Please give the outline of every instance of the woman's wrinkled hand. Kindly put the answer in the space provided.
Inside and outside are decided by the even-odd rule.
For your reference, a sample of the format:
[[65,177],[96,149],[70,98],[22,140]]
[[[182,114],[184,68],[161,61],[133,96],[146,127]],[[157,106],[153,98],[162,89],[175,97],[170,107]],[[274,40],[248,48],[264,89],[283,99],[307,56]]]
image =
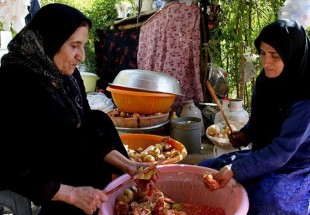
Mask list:
[[249,144],[249,140],[248,139],[244,133],[240,131],[236,131],[228,135],[229,140],[233,147],[235,148],[239,148],[243,146],[247,146]]
[[73,193],[74,205],[81,209],[87,214],[92,214],[97,211],[101,207],[102,203],[106,202],[108,199],[107,197],[102,190],[91,188],[93,187],[78,187],[74,188]]
[[60,189],[59,190],[53,198],[53,200],[66,202],[79,208],[85,212],[85,213],[90,215],[94,213],[101,207],[102,203],[107,202],[108,198],[104,193],[103,191],[89,186],[79,187],[74,187],[66,185],[61,185]]

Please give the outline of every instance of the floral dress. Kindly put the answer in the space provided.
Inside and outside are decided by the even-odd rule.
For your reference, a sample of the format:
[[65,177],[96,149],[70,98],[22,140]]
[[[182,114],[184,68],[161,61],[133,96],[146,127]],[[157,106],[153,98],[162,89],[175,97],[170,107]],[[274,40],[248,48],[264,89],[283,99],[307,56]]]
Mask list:
[[200,71],[200,49],[201,45],[200,26],[200,11],[198,7],[193,4],[189,6],[183,3],[175,2],[171,2],[166,5],[146,21],[142,26],[140,30],[139,45],[137,60],[138,68],[141,69],[163,72],[172,76],[178,79],[184,96],[178,96],[173,106],[178,107],[182,101],[189,100],[194,100],[194,102],[201,102],[203,99],[203,94]]

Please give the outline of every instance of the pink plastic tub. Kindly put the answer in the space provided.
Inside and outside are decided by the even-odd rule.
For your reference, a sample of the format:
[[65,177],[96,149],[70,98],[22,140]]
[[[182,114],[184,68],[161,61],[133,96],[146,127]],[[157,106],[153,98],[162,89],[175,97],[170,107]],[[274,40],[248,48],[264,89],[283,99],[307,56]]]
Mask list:
[[[211,192],[206,188],[202,179],[202,174],[208,171],[216,172],[216,170],[198,166],[182,164],[171,164],[165,165],[158,166],[159,174],[158,187],[164,194],[166,196],[173,198],[176,202],[193,204],[204,205],[208,205],[216,207],[220,207],[226,211],[226,215],[246,215],[249,207],[248,197],[246,191],[241,184],[232,179],[225,188]],[[107,202],[103,204],[99,212],[99,215],[114,215],[115,198],[122,193],[122,191],[131,185],[128,185],[109,196],[109,198]],[[130,177],[126,174],[112,181],[104,190],[108,191],[120,184]]]

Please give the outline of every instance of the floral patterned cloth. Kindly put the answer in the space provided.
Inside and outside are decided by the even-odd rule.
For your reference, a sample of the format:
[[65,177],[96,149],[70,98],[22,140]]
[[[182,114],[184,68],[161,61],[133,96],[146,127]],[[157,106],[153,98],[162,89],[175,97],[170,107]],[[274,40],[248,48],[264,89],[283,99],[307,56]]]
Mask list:
[[194,102],[201,102],[203,99],[203,93],[200,72],[200,50],[201,46],[200,23],[200,11],[197,5],[186,6],[186,4],[177,2],[171,2],[158,11],[143,24],[140,30],[139,45],[137,60],[138,68],[141,69],[163,72],[172,76],[178,79],[184,96],[178,96],[172,108],[177,108],[183,100],[194,100]]
[[135,28],[125,30],[103,31],[97,31],[99,40],[95,42],[96,59],[97,67],[97,73],[100,77],[100,80],[98,80],[98,87],[103,90],[106,95],[111,99],[111,93],[105,90],[110,82],[111,84],[117,75],[121,70],[130,69],[137,69],[137,53],[139,38],[140,26]]

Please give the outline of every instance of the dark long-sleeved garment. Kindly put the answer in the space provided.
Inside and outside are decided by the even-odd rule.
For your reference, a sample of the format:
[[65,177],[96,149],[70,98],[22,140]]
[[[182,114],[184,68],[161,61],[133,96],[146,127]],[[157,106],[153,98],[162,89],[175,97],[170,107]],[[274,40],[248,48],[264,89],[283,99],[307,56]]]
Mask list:
[[[251,115],[247,124],[241,130],[252,144],[252,150],[246,152],[241,151],[224,154],[217,158],[201,161],[199,165],[215,168],[231,163],[234,178],[242,184],[247,191],[250,203],[248,215],[310,215],[310,108],[310,93],[308,85],[310,78],[310,41],[301,25],[291,20],[278,20],[263,28],[261,32],[255,41],[255,45],[259,53],[263,51],[259,48],[263,41],[275,49],[284,64],[284,68],[277,77],[267,77],[264,68],[257,77],[251,105]],[[274,68],[273,64],[266,64],[266,68]]]
[[2,172],[0,179],[0,188],[13,190],[27,197],[37,204],[42,204],[49,208],[49,204],[60,204],[61,211],[50,211],[50,214],[68,214],[64,208],[68,207],[74,211],[78,209],[60,202],[48,202],[58,190],[61,183],[76,186],[88,185],[102,190],[111,180],[111,172],[122,173],[103,162],[104,156],[112,150],[117,148],[122,154],[127,155],[112,121],[104,112],[90,110],[86,97],[85,91],[81,77],[77,69],[73,75],[78,83],[82,93],[83,112],[82,117],[82,125],[79,129],[67,119],[66,104],[57,103],[55,97],[59,96],[57,90],[52,90],[51,81],[41,81],[37,74],[30,72],[26,69],[18,66],[7,68],[2,66],[0,70],[0,96],[2,101],[0,107],[2,129],[0,130],[2,140],[0,144],[1,151],[0,158],[0,168]]
[[[248,215],[263,215],[267,214],[278,215],[309,215],[310,189],[310,116],[310,100],[297,102],[293,105],[289,114],[282,127],[280,134],[272,140],[272,143],[265,147],[247,152],[248,151],[234,152],[223,155],[217,158],[202,161],[199,165],[219,169],[224,165],[232,162],[233,177],[243,185],[248,193],[250,206]],[[248,124],[242,129],[245,133],[251,133],[251,119]],[[264,135],[262,130],[259,140],[263,141]],[[267,116],[265,124],[272,123]]]
[[310,124],[310,100],[299,102],[293,105],[290,114],[283,124],[280,135],[275,138],[271,144],[259,150],[252,151],[251,156],[246,156],[242,159],[237,160],[233,162],[232,169],[234,173],[234,178],[239,181],[244,185],[249,195],[251,207],[249,214],[288,214],[305,215],[309,213],[310,191]]

